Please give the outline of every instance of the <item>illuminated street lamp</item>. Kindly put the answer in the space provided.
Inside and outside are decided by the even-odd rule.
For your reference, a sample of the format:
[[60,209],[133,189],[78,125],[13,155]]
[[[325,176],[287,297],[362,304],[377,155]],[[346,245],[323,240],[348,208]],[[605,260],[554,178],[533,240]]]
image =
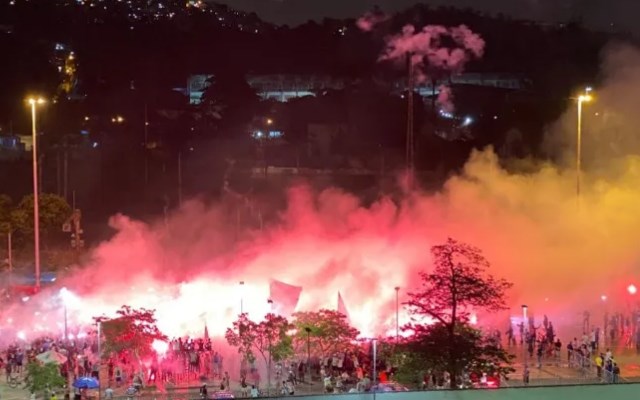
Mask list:
[[274,121],[270,118],[269,117],[266,121],[267,125],[272,125]]
[[587,103],[593,100],[593,98],[590,94],[592,90],[590,87],[585,90],[585,94],[580,95],[577,99],[578,113],[577,125],[576,162],[576,183],[577,197],[580,198],[581,186],[581,173],[582,131],[582,113],[583,103]]
[[31,97],[27,99],[27,101],[31,108],[32,126],[32,147],[33,169],[33,181],[34,203],[34,246],[35,268],[35,283],[36,289],[40,289],[40,251],[39,228],[39,207],[38,168],[37,145],[36,112],[37,106],[43,105],[46,101],[40,97]]
[[628,286],[627,290],[630,295],[635,295],[637,293],[637,289],[635,285],[632,284]]

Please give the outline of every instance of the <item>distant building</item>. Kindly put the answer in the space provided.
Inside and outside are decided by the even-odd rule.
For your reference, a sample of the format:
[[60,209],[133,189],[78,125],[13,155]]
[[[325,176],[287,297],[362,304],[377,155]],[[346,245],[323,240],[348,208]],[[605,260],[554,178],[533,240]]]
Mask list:
[[[305,75],[292,75],[275,74],[271,75],[250,75],[246,77],[248,83],[257,93],[263,100],[274,100],[282,102],[286,102],[291,99],[308,96],[314,96],[319,92],[330,90],[338,90],[344,88],[344,81],[325,76]],[[209,85],[209,80],[214,76],[210,74],[200,74],[190,76],[187,83],[187,88],[186,95],[188,96],[190,104],[195,105],[201,103],[201,98],[204,92]]]
[[6,136],[0,136],[0,160],[13,160],[20,159],[24,155],[27,148],[31,149],[31,136],[28,137],[29,142],[28,145],[24,142],[22,136],[12,135],[8,135]]
[[[248,83],[262,99],[286,102],[293,98],[313,96],[328,90],[342,90],[346,84],[345,80],[317,75],[273,74],[268,75],[250,75],[246,77]],[[493,74],[467,73],[451,77],[447,82],[438,82],[435,88],[428,82],[416,86],[417,93],[426,97],[433,96],[439,93],[438,86],[442,84],[465,85],[489,87],[517,90],[524,90],[527,86],[527,81],[522,76],[511,74]],[[190,104],[195,105],[200,104],[202,96],[209,84],[212,74],[198,74],[189,76],[186,90],[176,89],[188,96]],[[395,91],[399,93],[406,90],[406,82],[400,81],[393,86]]]

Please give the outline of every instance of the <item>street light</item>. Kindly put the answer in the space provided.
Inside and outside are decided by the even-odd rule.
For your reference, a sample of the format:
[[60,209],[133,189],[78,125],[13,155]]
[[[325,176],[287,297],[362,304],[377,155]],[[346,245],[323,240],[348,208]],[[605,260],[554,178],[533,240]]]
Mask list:
[[578,110],[577,130],[576,157],[576,181],[577,197],[580,198],[581,186],[581,182],[580,178],[581,172],[581,164],[582,130],[582,113],[583,103],[587,103],[593,100],[593,97],[589,93],[593,90],[590,88],[585,89],[585,94],[578,96],[577,100]]
[[240,309],[241,313],[239,314],[243,314],[243,294],[245,281],[241,281],[239,282],[240,286],[240,295],[241,293],[240,302]]
[[36,117],[36,112],[37,106],[45,104],[46,101],[40,97],[31,97],[27,99],[27,101],[31,108],[32,126],[32,147],[33,169],[33,181],[34,203],[34,246],[35,268],[35,286],[39,291],[40,285],[40,252],[39,229],[39,199],[38,176],[37,140]]
[[[272,343],[271,332],[268,332],[269,350],[269,355],[267,376],[268,380],[268,396],[270,396],[271,390],[271,381],[272,359]],[[273,313],[273,301],[270,299],[267,300],[270,308],[270,313]]]
[[526,305],[522,305],[523,315],[523,322],[522,322],[524,326],[523,333],[525,337],[525,338],[523,345],[524,363],[525,369],[527,366],[527,356],[526,356],[529,338],[528,337],[528,321],[527,314],[528,306]]
[[396,344],[399,340],[399,293],[400,287],[397,286],[393,289],[395,289],[396,295]]
[[310,364],[310,338],[311,328],[308,326],[304,328],[304,329],[307,334],[307,366],[308,380],[309,384],[312,384],[312,380]]

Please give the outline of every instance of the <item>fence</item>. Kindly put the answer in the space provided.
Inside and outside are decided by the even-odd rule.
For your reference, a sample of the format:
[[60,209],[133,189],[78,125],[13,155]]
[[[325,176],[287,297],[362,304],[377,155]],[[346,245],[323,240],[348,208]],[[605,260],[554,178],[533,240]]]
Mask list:
[[[601,400],[605,398],[620,400],[637,400],[640,389],[640,384],[601,385],[548,386],[519,388],[506,388],[486,390],[466,390],[452,391],[448,390],[383,393],[336,394],[328,395],[290,396],[306,400],[423,400],[427,398],[431,400],[561,400],[571,399],[590,400]],[[199,399],[197,388],[191,388],[187,391],[178,393],[152,394],[138,396],[137,399],[152,400],[195,400]],[[285,399],[282,397],[273,397],[272,399]]]

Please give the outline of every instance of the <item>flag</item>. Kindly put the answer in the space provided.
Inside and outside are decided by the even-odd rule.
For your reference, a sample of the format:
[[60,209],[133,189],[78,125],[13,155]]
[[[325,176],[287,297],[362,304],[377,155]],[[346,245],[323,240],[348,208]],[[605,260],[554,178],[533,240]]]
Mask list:
[[279,281],[271,279],[270,284],[270,298],[273,303],[273,312],[276,314],[287,317],[291,316],[295,311],[299,301],[300,295],[302,291],[302,287],[295,286]]
[[342,314],[346,316],[347,320],[349,320],[349,314],[343,299],[340,292],[338,292],[338,302],[337,311]]

